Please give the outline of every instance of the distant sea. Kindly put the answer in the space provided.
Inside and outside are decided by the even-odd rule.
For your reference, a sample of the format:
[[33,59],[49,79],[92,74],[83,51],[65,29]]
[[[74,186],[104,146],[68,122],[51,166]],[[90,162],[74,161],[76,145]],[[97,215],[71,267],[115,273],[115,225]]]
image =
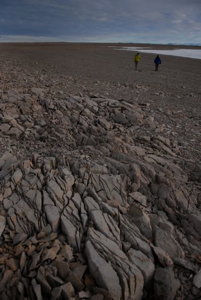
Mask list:
[[141,52],[147,53],[151,53],[163,55],[167,55],[185,57],[197,59],[201,59],[201,50],[199,49],[182,49],[164,50],[156,50],[143,48],[137,47],[122,47],[120,50],[136,51]]

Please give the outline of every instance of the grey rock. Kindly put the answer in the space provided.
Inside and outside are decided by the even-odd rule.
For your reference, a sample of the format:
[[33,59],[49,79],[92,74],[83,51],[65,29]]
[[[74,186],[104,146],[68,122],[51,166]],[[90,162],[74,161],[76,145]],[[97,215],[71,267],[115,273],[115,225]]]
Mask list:
[[181,247],[175,239],[171,234],[169,234],[162,229],[158,227],[156,228],[155,237],[155,244],[158,248],[159,247],[165,251],[171,257],[180,258],[184,258],[184,253]]
[[5,228],[6,222],[6,220],[4,216],[0,216],[0,238]]
[[114,300],[120,300],[121,298],[121,288],[117,274],[109,263],[108,263],[98,254],[90,241],[87,241],[85,251],[85,253],[87,257],[90,270],[91,273],[94,278],[99,285],[109,291]]
[[101,117],[99,117],[98,120],[102,127],[106,129],[107,130],[109,130],[111,126],[111,124],[105,119]]
[[53,289],[51,294],[53,299],[54,300],[55,300],[59,299],[62,292],[62,286],[58,287],[57,287]]
[[[90,228],[88,231],[88,236],[94,248],[98,251],[99,255],[104,255],[105,260],[111,262],[112,266],[118,274],[122,285],[123,293],[124,297],[134,297],[140,300],[142,296],[142,291],[144,283],[143,277],[140,271],[136,266],[136,265],[129,262],[128,258],[115,242],[110,239],[108,239],[105,235],[100,232]],[[129,290],[128,287],[128,283],[134,287]]]
[[183,191],[177,190],[175,190],[175,198],[177,203],[179,207],[183,209],[185,211],[187,210],[189,205],[188,200],[187,200],[182,192]]
[[109,200],[114,200],[114,199],[120,203],[118,204],[125,205],[127,201],[127,197],[125,192],[124,183],[121,176],[120,175],[112,176],[104,174],[102,175],[97,175],[95,173],[92,177],[92,183],[99,197],[100,197],[106,202]]
[[64,246],[60,252],[61,257],[62,256],[69,261],[73,260],[73,253],[72,248],[68,245],[64,245]]
[[1,132],[3,133],[7,133],[9,130],[11,126],[8,124],[1,124],[0,129]]
[[132,263],[135,264],[142,273],[144,278],[145,284],[145,286],[150,286],[152,283],[155,270],[155,266],[153,261],[150,259],[140,251],[135,250],[131,248],[128,252],[129,258]]
[[129,123],[129,122],[125,116],[125,115],[121,113],[117,113],[113,118],[113,120],[117,123],[125,125]]
[[195,214],[191,213],[193,214],[190,214],[189,218],[189,222],[192,223],[196,231],[200,234],[201,234],[201,214],[199,213]]
[[52,180],[48,182],[48,186],[53,192],[58,199],[62,199],[63,195],[63,192],[58,184],[53,180]]
[[101,210],[93,210],[91,211],[90,212],[90,219],[93,221],[94,225],[95,228],[104,234],[109,238],[113,239],[113,235],[110,232],[110,230],[106,222],[103,214]]
[[23,175],[20,169],[17,169],[13,175],[12,178],[14,184],[18,184],[21,180]]
[[7,135],[14,136],[18,138],[22,133],[22,131],[20,129],[12,127],[8,132],[7,130]]
[[42,292],[45,294],[50,294],[52,289],[51,287],[45,278],[45,273],[42,267],[41,266],[38,270],[36,278],[37,282],[41,285]]
[[9,282],[13,276],[14,272],[13,274],[13,271],[10,270],[6,270],[4,274],[2,280],[1,278],[0,287],[0,293],[2,293],[6,287],[6,286]]
[[142,234],[144,234],[148,239],[152,237],[152,229],[150,220],[148,215],[141,209],[134,204],[131,204],[129,208],[128,213],[131,217],[132,218],[132,222],[136,224],[137,228],[138,227]]
[[62,296],[63,296],[65,300],[68,300],[72,298],[70,297],[73,297],[75,293],[74,289],[71,283],[69,282],[67,283],[66,284],[62,286]]
[[50,224],[52,228],[53,232],[57,232],[59,228],[60,224],[60,215],[57,207],[50,205],[45,205],[45,211],[48,221]]
[[194,275],[193,282],[194,286],[198,288],[199,290],[201,287],[201,270],[199,270],[195,276]]
[[130,193],[129,196],[130,196],[136,201],[140,203],[144,206],[147,206],[147,197],[143,195],[139,192],[132,192],[134,193]]
[[61,228],[63,233],[65,234],[69,244],[71,246],[75,249],[73,250],[79,249],[78,240],[76,239],[77,233],[77,229],[71,221],[69,216],[67,215],[62,215],[61,218]]
[[39,96],[43,96],[44,89],[40,88],[33,87],[32,89],[31,87],[31,91],[34,95]]
[[63,280],[65,281],[66,279],[69,275],[70,271],[69,264],[67,262],[63,261],[60,261],[57,260],[53,261],[52,265],[56,267],[58,276]]
[[13,245],[18,245],[20,243],[24,242],[27,238],[28,237],[27,234],[23,233],[19,233],[15,235],[13,239]]
[[86,208],[89,214],[90,211],[99,210],[100,210],[100,207],[98,203],[91,197],[87,197],[84,199],[84,203]]
[[165,251],[158,247],[156,247],[152,245],[151,246],[152,248],[159,261],[161,265],[165,267],[167,266],[171,266],[173,265],[173,261],[170,257]]
[[68,277],[68,281],[71,282],[71,283],[76,290],[81,291],[84,289],[84,285],[78,276],[72,271],[73,272],[70,272]]
[[180,286],[180,284],[179,280],[174,277],[174,273],[172,269],[170,268],[165,268],[167,269],[161,268],[157,268],[154,277],[154,294],[156,299],[167,300],[171,300],[175,299],[176,293]]
[[32,279],[32,283],[31,281],[33,289],[37,300],[43,300],[42,294],[41,291],[41,286],[38,284],[37,283],[35,279]]
[[186,269],[192,271],[196,273],[198,271],[198,267],[195,264],[188,261],[184,259],[180,258],[174,258],[173,261],[174,259],[174,263],[185,268]]

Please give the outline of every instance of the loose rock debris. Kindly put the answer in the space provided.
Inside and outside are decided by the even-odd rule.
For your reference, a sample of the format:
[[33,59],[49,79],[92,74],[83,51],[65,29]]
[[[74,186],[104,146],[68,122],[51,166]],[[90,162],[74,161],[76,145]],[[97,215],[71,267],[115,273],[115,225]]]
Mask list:
[[58,99],[51,94],[48,87],[34,86],[30,88],[11,89],[1,93],[0,114],[0,135],[1,143],[0,178],[0,299],[29,299],[33,300],[48,299],[97,299],[132,300],[149,299],[199,299],[201,283],[200,269],[201,263],[201,215],[200,211],[201,195],[198,183],[201,173],[198,165],[182,156],[178,143],[167,135],[165,125],[157,122],[152,116],[148,104],[132,104],[125,99],[121,100],[85,95],[66,95],[60,92]]

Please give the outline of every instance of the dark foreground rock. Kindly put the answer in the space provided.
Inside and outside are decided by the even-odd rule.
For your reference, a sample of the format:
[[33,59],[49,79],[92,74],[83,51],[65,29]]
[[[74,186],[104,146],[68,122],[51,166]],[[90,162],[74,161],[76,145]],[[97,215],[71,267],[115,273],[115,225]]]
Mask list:
[[201,283],[200,275],[201,259],[201,244],[200,240],[201,216],[200,210],[201,196],[198,180],[192,179],[193,166],[197,171],[196,179],[200,177],[199,167],[195,162],[182,156],[183,147],[169,134],[172,120],[169,115],[169,127],[156,121],[148,104],[133,104],[124,99],[119,100],[93,95],[67,95],[57,88],[53,90],[44,84],[33,85],[29,87],[11,88],[2,92],[0,107],[0,136],[1,140],[0,177],[0,299],[29,299],[33,300],[48,299],[107,299],[122,300],[159,299],[163,300],[184,299],[199,299]]

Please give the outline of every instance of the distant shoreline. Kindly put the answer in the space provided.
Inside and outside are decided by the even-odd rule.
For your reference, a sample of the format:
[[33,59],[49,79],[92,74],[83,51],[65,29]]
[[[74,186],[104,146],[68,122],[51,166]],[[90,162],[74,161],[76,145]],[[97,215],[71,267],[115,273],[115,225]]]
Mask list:
[[168,55],[173,56],[184,57],[194,59],[201,59],[201,49],[181,49],[183,48],[177,49],[169,49],[167,50],[155,49],[148,47],[123,47],[119,49],[116,50],[122,50],[138,52],[145,53],[149,53],[163,55]]
[[146,47],[161,49],[179,49],[177,48],[186,49],[201,49],[201,45],[197,45],[177,44],[161,44],[141,43],[101,43],[95,42],[97,43],[83,42],[19,42],[8,42],[0,41],[0,45],[47,45],[67,45],[67,44],[71,45],[75,44],[76,45],[102,45],[116,47],[116,46],[119,47]]

